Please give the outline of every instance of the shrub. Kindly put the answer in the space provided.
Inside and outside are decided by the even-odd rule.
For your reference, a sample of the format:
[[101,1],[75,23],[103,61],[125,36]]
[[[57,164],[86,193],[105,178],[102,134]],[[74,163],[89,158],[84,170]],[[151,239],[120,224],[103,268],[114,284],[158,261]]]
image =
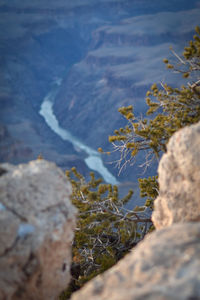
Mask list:
[[[153,209],[153,202],[159,192],[159,188],[156,175],[148,178],[139,179],[139,184],[141,192],[141,196],[147,198],[145,206],[132,208],[134,210],[127,210],[125,206],[134,192],[130,191],[125,198],[120,199],[118,195],[118,187],[102,183],[102,179],[95,179],[94,174],[91,172],[91,179],[88,183],[83,176],[73,168],[65,173],[71,182],[73,190],[72,197],[72,201],[79,210],[78,220],[73,247],[72,281],[67,291],[62,294],[61,299],[65,299],[75,290],[81,287],[85,282],[113,265],[144,237],[144,236],[152,227],[149,211]],[[114,150],[118,149],[120,154],[119,163],[119,167],[123,167],[123,165],[135,158],[139,151],[145,151],[147,156],[143,166],[148,167],[155,158],[159,158],[162,153],[166,151],[166,145],[169,139],[177,130],[200,120],[200,80],[199,76],[200,64],[200,28],[196,26],[196,34],[194,38],[184,50],[182,58],[171,49],[177,61],[175,65],[171,63],[166,59],[163,60],[167,68],[182,75],[183,78],[187,78],[188,83],[179,88],[170,86],[163,83],[159,84],[153,84],[146,95],[146,102],[148,106],[147,114],[146,118],[138,119],[134,114],[133,106],[122,107],[118,110],[127,120],[127,124],[125,127],[115,131],[114,135],[109,137],[109,141],[113,144]],[[104,151],[99,147],[101,153]]]

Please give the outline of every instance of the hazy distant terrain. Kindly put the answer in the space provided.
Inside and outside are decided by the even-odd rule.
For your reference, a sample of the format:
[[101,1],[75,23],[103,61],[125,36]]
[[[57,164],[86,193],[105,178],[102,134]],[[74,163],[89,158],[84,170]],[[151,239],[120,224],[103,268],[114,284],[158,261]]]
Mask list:
[[[153,82],[166,81],[172,84],[177,81],[176,75],[169,76],[162,62],[162,58],[170,56],[169,48],[171,44],[177,52],[181,51],[186,42],[192,37],[194,28],[200,21],[200,0],[174,0],[169,1],[129,0],[78,0],[70,1],[62,0],[52,1],[47,0],[23,1],[19,0],[5,1],[0,0],[0,160],[14,163],[25,162],[35,158],[41,153],[47,159],[54,161],[63,168],[68,168],[75,165],[84,173],[89,172],[83,160],[84,154],[75,149],[72,144],[62,139],[52,132],[38,112],[45,97],[51,90],[57,80],[61,79],[62,83],[57,92],[54,105],[54,112],[61,126],[69,131],[85,144],[95,149],[101,146],[108,150],[108,135],[125,123],[117,111],[120,106],[134,104],[136,113],[144,115],[145,107],[144,98],[146,91]],[[136,180],[138,172],[136,164],[136,168],[124,171],[120,180]],[[117,175],[117,170],[108,164],[109,169]],[[110,156],[104,160],[113,160]]]

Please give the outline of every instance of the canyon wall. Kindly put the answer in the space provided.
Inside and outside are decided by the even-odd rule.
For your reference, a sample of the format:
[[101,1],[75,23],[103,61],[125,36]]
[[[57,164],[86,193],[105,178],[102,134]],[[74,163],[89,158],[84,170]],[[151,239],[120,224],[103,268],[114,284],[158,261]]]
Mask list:
[[[195,0],[190,1],[172,0],[167,3],[160,1],[137,0],[119,1],[114,0],[104,1],[85,0],[81,1],[77,0],[72,3],[65,0],[24,2],[17,0],[11,2],[0,0],[0,115],[1,120],[0,129],[0,158],[2,162],[8,161],[16,164],[34,159],[41,153],[47,159],[54,161],[63,168],[68,168],[75,165],[85,174],[89,171],[83,161],[84,155],[73,148],[69,142],[64,141],[48,128],[43,119],[38,113],[42,102],[46,96],[60,79],[62,79],[55,101],[54,109],[60,125],[69,130],[83,142],[96,149],[100,146],[108,147],[107,137],[115,129],[124,125],[124,121],[116,111],[122,105],[134,104],[136,113],[140,114],[145,112],[144,96],[149,85],[154,82],[167,79],[164,67],[162,67],[162,58],[168,55],[169,45],[174,45],[176,51],[180,50],[187,40],[192,37],[193,29],[199,18],[199,2]],[[134,175],[129,170],[122,174],[122,180],[136,180],[138,171],[136,167]],[[119,172],[112,164],[107,166],[115,175]],[[105,162],[109,158],[103,158]]]

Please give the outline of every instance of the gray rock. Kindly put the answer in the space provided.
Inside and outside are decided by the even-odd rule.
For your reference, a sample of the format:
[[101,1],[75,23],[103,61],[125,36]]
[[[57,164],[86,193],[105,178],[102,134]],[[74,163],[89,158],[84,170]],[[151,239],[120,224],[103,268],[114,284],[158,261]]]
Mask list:
[[63,172],[52,163],[42,160],[37,160],[25,165],[14,166],[7,164],[1,165],[1,169],[5,171],[0,177],[0,282],[0,299],[40,300],[51,299],[55,299],[59,294],[67,285],[70,279],[71,249],[72,240],[74,235],[76,209],[74,208],[69,199],[71,192],[71,186]]
[[200,221],[200,142],[200,123],[197,124],[183,129],[175,133],[168,143],[167,149],[167,153],[163,155],[158,168],[160,193],[158,198],[155,201],[155,206],[152,218],[154,224],[157,229],[179,222]]
[[89,300],[143,300],[163,300],[174,299],[172,300],[200,299],[200,223],[186,223],[184,224],[174,224],[170,227],[159,230],[147,235],[143,241],[137,246],[130,253],[116,265],[102,275],[100,275],[88,283],[79,291],[73,294],[72,300],[86,299]]

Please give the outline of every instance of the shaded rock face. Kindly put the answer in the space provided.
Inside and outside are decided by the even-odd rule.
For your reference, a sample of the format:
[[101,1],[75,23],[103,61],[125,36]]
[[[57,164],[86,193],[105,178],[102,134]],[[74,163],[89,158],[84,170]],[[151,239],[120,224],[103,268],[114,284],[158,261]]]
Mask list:
[[185,128],[175,133],[170,140],[167,147],[167,153],[163,155],[159,165],[159,177],[160,195],[155,201],[155,208],[152,219],[157,230],[152,233],[147,235],[130,253],[115,266],[103,274],[97,277],[84,286],[83,288],[72,296],[72,300],[84,299],[93,300],[105,300],[109,299],[118,300],[142,300],[146,299],[167,300],[179,300],[200,299],[200,201],[200,122],[195,125]]
[[62,171],[53,164],[42,160],[37,160],[25,165],[14,166],[9,164],[2,164],[0,170],[0,188],[1,192],[0,199],[0,299],[25,299],[23,300],[55,299],[66,286],[70,279],[71,247],[75,225],[75,218],[76,210],[71,204],[69,199],[71,191],[71,187]]
[[200,250],[200,223],[187,223],[182,225],[178,224],[172,226],[149,234],[137,247],[114,267],[102,275],[97,277],[89,283],[81,290],[72,296],[72,300],[84,299],[93,300],[105,300],[109,299],[114,300],[141,300],[145,299],[156,300],[181,299],[179,300],[194,299],[200,299],[200,260],[199,256]]
[[191,221],[200,221],[200,165],[200,123],[183,129],[175,133],[167,145],[167,153],[163,155],[158,168],[159,178],[159,183],[160,191],[159,196],[155,201],[155,207],[152,218],[155,226],[157,229],[165,227],[175,223]]

